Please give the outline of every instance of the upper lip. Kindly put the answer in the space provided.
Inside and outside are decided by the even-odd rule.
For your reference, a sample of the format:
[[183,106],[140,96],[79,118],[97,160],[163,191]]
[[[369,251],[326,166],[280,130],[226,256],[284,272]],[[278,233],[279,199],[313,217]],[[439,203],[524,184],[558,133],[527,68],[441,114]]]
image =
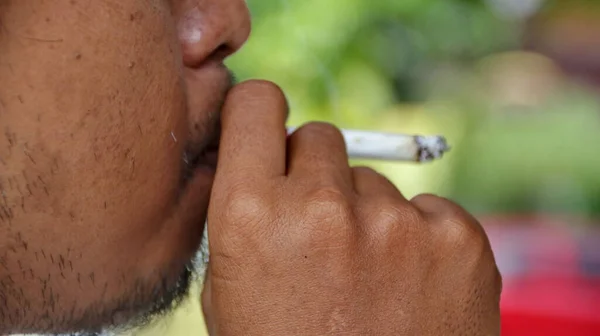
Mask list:
[[188,169],[192,174],[197,166],[207,166],[212,168],[216,168],[216,156],[219,149],[221,128],[220,121],[220,110],[229,89],[233,86],[235,79],[232,73],[220,60],[214,58],[210,58],[197,67],[191,68],[186,68],[193,74],[192,77],[199,76],[196,80],[205,81],[210,81],[221,87],[218,93],[222,99],[212,107],[215,112],[212,116],[212,120],[206,122],[207,128],[203,132],[209,132],[200,143],[190,143],[186,149],[185,153],[184,160]]

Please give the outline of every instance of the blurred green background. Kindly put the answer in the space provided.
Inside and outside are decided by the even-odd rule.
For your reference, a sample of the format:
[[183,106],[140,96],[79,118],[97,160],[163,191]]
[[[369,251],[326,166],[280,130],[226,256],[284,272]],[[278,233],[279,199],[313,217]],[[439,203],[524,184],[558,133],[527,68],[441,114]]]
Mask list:
[[[364,162],[380,170],[399,186],[407,197],[426,192],[436,193],[453,199],[478,215],[521,214],[567,215],[590,219],[600,214],[600,157],[597,153],[600,142],[600,1],[484,0],[249,0],[253,21],[253,32],[246,46],[228,62],[240,79],[259,78],[275,81],[286,92],[292,111],[290,125],[296,125],[313,120],[330,121],[341,127],[445,135],[454,149],[439,162],[423,165],[395,163]],[[204,335],[196,288],[191,300],[168,320],[149,331],[144,335]]]

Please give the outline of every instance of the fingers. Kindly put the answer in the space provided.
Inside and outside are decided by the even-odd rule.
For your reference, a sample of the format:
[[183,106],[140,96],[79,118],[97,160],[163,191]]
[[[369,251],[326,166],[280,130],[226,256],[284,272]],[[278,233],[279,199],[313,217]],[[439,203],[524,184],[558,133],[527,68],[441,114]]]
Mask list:
[[285,175],[286,146],[287,132],[285,126],[288,110],[286,98],[280,89],[272,83],[263,81],[248,81],[235,86],[228,95],[223,108],[222,121],[222,130],[217,173],[225,182],[231,177],[236,177],[236,181],[245,180],[249,177],[253,179],[269,178]]
[[427,217],[432,229],[443,236],[445,240],[454,244],[463,245],[478,249],[489,250],[489,241],[486,233],[483,227],[476,218],[459,205],[445,198],[430,194],[420,194],[411,199],[411,203],[422,213]]
[[456,218],[461,220],[459,221],[478,223],[476,219],[471,215],[467,211],[457,204],[445,198],[430,194],[421,194],[414,197],[409,201],[424,214],[433,218],[433,219],[448,218]]
[[409,202],[395,186],[392,182],[376,171],[367,167],[356,167],[352,169],[354,189],[364,204],[370,205],[361,209],[370,218],[379,218],[373,222],[380,223],[394,221],[397,230],[405,224],[420,222],[420,226],[429,226],[434,230],[444,235],[450,234],[459,236],[450,239],[471,239],[475,236],[486,236],[483,228],[474,217],[457,204],[442,197],[430,194],[422,194],[412,198]]
[[384,176],[371,168],[359,166],[352,169],[354,188],[356,192],[360,197],[371,198],[378,198],[387,197],[406,201],[401,192]]
[[332,185],[348,189],[343,191],[351,191],[352,175],[349,165],[344,138],[339,130],[333,126],[325,123],[311,123],[301,127],[297,130],[289,137],[288,166],[288,176],[294,180],[299,179],[309,181],[314,181],[319,180],[317,183],[320,187]]

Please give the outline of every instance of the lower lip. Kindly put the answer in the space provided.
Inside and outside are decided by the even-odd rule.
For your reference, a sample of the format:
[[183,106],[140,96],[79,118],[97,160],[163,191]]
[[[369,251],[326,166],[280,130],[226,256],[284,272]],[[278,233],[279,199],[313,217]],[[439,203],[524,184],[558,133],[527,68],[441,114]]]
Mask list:
[[218,150],[210,151],[203,154],[200,160],[194,165],[194,169],[195,173],[201,173],[210,175],[214,175],[216,171],[218,156]]
[[211,150],[204,154],[204,157],[206,165],[211,167],[215,170],[216,170],[218,159],[218,150]]

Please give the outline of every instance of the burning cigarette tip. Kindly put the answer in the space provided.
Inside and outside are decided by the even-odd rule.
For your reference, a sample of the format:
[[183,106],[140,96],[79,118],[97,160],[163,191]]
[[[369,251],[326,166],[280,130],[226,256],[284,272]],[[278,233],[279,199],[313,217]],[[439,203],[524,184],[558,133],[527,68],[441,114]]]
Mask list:
[[442,158],[445,153],[451,149],[446,140],[443,136],[415,136],[415,142],[418,144],[417,159],[418,162],[427,162]]

